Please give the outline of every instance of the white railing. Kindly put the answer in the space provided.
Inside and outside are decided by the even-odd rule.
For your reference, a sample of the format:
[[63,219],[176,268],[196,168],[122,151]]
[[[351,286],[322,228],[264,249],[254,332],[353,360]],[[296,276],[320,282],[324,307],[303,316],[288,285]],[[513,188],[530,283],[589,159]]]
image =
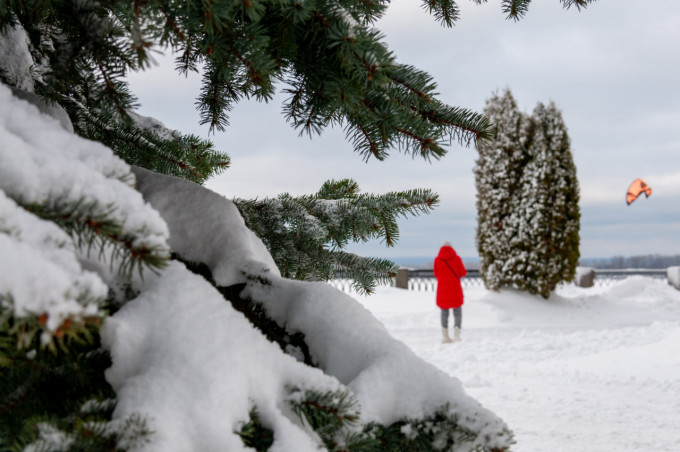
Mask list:
[[[599,270],[595,269],[595,274],[594,285],[599,286],[607,286],[631,276],[642,276],[660,279],[667,280],[667,270],[663,269],[623,269],[617,270],[605,269]],[[437,281],[431,270],[410,270],[408,278],[408,290],[432,292],[436,291]],[[484,283],[478,270],[468,270],[468,275],[460,280],[463,287],[482,287]],[[329,281],[330,284],[344,292],[352,292],[351,286],[353,280],[346,278],[337,278]],[[395,280],[390,284],[395,287]]]

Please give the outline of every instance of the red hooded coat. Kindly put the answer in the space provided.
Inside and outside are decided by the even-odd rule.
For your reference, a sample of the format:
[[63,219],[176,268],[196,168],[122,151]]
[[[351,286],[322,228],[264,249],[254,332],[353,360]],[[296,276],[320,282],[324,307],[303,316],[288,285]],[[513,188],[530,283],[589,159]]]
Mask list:
[[464,300],[462,288],[460,282],[460,278],[466,275],[466,270],[460,258],[451,246],[442,246],[437,257],[435,258],[433,267],[434,275],[438,281],[436,299],[436,303],[439,308],[446,309],[457,308],[463,305]]

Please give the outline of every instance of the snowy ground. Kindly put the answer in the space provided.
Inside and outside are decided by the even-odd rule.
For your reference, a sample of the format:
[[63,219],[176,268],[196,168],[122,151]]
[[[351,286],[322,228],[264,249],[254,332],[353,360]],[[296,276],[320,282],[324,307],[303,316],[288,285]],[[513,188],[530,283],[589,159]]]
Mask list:
[[455,344],[440,344],[439,312],[434,306],[434,292],[419,292],[383,287],[372,297],[356,296],[393,334],[426,360],[461,380],[467,393],[502,417],[515,432],[517,443],[513,449],[518,452],[680,452],[680,293],[662,281],[639,277],[632,277],[613,286],[584,289],[571,286],[562,287],[548,301],[515,292],[491,293],[482,288],[467,288],[463,317],[463,341]]

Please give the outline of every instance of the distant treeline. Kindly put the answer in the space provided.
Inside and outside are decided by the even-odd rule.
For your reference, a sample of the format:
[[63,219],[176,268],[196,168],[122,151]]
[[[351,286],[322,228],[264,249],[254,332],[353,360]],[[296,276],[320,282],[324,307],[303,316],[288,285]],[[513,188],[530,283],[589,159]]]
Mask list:
[[655,255],[645,255],[625,257],[621,256],[616,256],[608,258],[581,259],[578,265],[589,267],[593,267],[599,269],[626,269],[630,268],[647,269],[664,269],[671,266],[680,266],[680,255],[669,256]]

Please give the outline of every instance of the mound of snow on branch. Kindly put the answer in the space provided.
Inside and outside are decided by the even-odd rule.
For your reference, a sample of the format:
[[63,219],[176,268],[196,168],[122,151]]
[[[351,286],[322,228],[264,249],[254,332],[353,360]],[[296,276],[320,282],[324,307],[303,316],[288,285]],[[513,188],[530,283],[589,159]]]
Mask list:
[[292,413],[285,411],[286,385],[332,391],[339,388],[339,382],[281,352],[278,346],[268,341],[204,279],[190,272],[180,264],[174,263],[160,275],[149,280],[140,296],[127,304],[107,322],[103,332],[104,345],[111,351],[113,366],[106,374],[117,393],[118,401],[115,416],[121,419],[138,412],[147,415],[154,433],[151,444],[144,450],[161,452],[211,450],[246,451],[241,438],[235,434],[247,421],[250,409],[255,405],[262,421],[276,432],[272,451],[318,451],[318,447]]
[[12,308],[15,317],[25,317],[31,314],[46,316],[45,325],[49,333],[53,333],[67,318],[76,319],[87,316],[102,315],[99,311],[99,304],[107,295],[107,287],[97,275],[83,270],[76,257],[76,251],[72,239],[53,223],[39,219],[19,207],[0,190],[0,257],[0,295],[11,294]]

